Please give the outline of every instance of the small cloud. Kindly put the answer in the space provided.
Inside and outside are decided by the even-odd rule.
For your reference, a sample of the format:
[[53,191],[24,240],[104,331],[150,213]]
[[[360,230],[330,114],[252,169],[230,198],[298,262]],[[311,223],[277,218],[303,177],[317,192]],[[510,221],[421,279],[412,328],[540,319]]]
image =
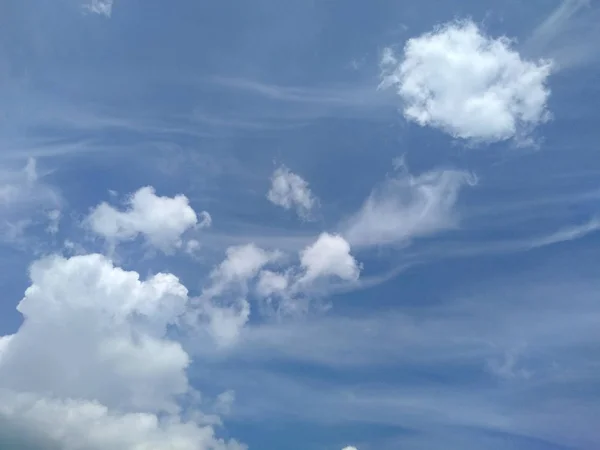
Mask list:
[[279,252],[270,252],[262,249],[253,244],[227,248],[225,259],[217,266],[213,270],[210,275],[210,284],[202,291],[197,318],[206,326],[209,335],[220,348],[229,347],[235,343],[250,316],[250,305],[246,297],[248,293],[248,283],[256,277],[264,266],[277,260],[280,256]]
[[266,315],[289,316],[303,315],[315,307],[328,309],[327,305],[321,305],[313,302],[320,289],[339,282],[355,282],[359,278],[362,267],[352,255],[350,244],[340,235],[323,232],[317,237],[315,241],[299,252],[299,263],[291,265],[279,272],[268,270],[261,270],[253,292],[266,303],[261,304]]
[[305,273],[299,281],[301,283],[312,282],[318,278],[334,276],[346,281],[353,281],[358,280],[361,268],[354,257],[350,253],[350,245],[342,236],[328,233],[322,233],[315,242],[304,249],[300,255],[300,261]]
[[210,215],[206,213],[201,213],[202,221],[198,224],[198,217],[189,204],[187,197],[183,195],[177,195],[173,197],[157,196],[153,187],[147,186],[140,189],[128,198],[126,211],[121,211],[104,202],[94,208],[84,223],[95,233],[101,236],[114,245],[119,242],[133,240],[141,234],[150,245],[166,252],[182,246],[182,234],[195,227],[204,227],[210,224]]
[[523,60],[507,37],[494,38],[484,34],[473,21],[467,21],[453,22],[438,27],[433,31],[408,40],[400,58],[389,48],[384,51],[381,61],[382,75],[381,88],[393,87],[401,99],[405,118],[420,125],[438,128],[456,138],[479,142],[496,142],[514,138],[526,143],[528,133],[536,126],[548,120],[547,101],[551,91],[545,86],[552,69],[552,63],[544,60],[534,61]]
[[283,166],[280,166],[273,174],[271,180],[271,187],[267,195],[268,200],[275,205],[280,206],[287,210],[294,208],[297,214],[302,220],[306,220],[310,219],[312,211],[318,204],[318,200],[314,196],[309,188],[308,183],[301,177]]
[[84,10],[96,14],[102,15],[108,18],[111,17],[114,0],[92,0],[83,6]]

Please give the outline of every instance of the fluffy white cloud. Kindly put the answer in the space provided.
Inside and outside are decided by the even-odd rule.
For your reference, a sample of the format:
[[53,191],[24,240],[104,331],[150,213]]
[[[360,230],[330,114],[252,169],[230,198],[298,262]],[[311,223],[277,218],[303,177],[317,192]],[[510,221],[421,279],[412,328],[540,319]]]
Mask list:
[[162,420],[152,413],[124,413],[113,411],[93,400],[61,399],[21,393],[0,392],[0,417],[4,417],[8,425],[17,425],[27,435],[45,444],[43,448],[54,448],[53,444],[64,450],[103,450],[107,449],[130,450],[245,450],[246,447],[234,441],[226,442],[215,437],[214,428],[208,425],[199,425],[191,421],[185,421],[176,417]]
[[526,61],[513,49],[511,41],[504,37],[494,38],[487,36],[471,21],[454,22],[438,27],[432,32],[407,40],[402,58],[398,58],[391,49],[386,49],[381,62],[382,72],[382,87],[394,87],[403,102],[403,110],[406,118],[423,126],[427,125],[439,128],[455,137],[479,141],[500,141],[523,135],[532,128],[548,119],[546,103],[551,91],[545,85],[551,70],[551,63],[546,61]]
[[324,232],[319,235],[316,240],[299,252],[299,264],[289,265],[280,272],[269,270],[263,270],[259,273],[254,292],[261,301],[260,306],[263,314],[281,316],[294,316],[304,314],[315,307],[319,308],[328,306],[313,302],[315,291],[325,288],[331,283],[356,281],[360,276],[361,266],[351,254],[350,244],[341,236]]
[[156,196],[154,188],[147,186],[140,189],[127,199],[128,208],[122,212],[105,202],[94,208],[86,220],[86,224],[97,234],[103,237],[113,244],[122,241],[133,240],[141,234],[149,244],[163,251],[167,252],[182,245],[182,235],[187,231],[195,227],[203,227],[210,226],[211,222],[210,215],[206,212],[201,213],[202,220],[198,224],[198,217],[189,204],[187,197],[183,195],[172,197]]
[[212,271],[210,277],[212,281],[211,286],[204,290],[204,294],[213,297],[220,295],[231,285],[244,285],[250,279],[255,277],[261,269],[268,263],[277,260],[280,256],[280,252],[270,252],[262,249],[253,244],[230,247],[226,250],[226,257],[223,262]]
[[167,325],[174,323],[185,310],[188,301],[186,288],[171,274],[158,274],[145,281],[140,281],[138,274],[114,267],[111,262],[101,255],[86,255],[69,258],[53,257],[35,262],[31,268],[31,284],[17,308],[24,318],[24,323],[5,348],[0,371],[3,387],[24,391],[51,392],[64,397],[93,398],[109,406],[118,406],[122,408],[172,409],[174,405],[172,397],[187,392],[188,386],[184,371],[188,363],[188,357],[179,344],[164,338]]
[[199,300],[200,314],[200,319],[208,325],[208,332],[219,346],[229,346],[235,342],[250,316],[250,305],[247,299],[249,281],[255,278],[263,267],[269,263],[276,261],[281,255],[277,252],[270,252],[262,249],[253,244],[231,247],[226,250],[226,259],[213,270],[210,276],[211,282],[203,291]]
[[354,246],[367,246],[389,244],[406,241],[411,238],[430,234],[454,226],[456,222],[454,208],[460,189],[466,184],[473,184],[475,180],[474,176],[461,171],[444,170],[428,172],[415,177],[405,172],[387,179],[371,193],[359,211],[350,218],[344,226],[343,236]]
[[90,12],[108,17],[111,17],[114,0],[91,0],[90,2],[84,5],[84,9]]
[[268,200],[274,204],[288,210],[295,207],[296,212],[300,218],[305,220],[309,219],[314,208],[318,205],[318,201],[312,193],[307,183],[303,178],[283,166],[274,171],[271,180],[271,187],[267,195]]
[[343,449],[344,450],[357,450],[357,448],[352,446],[348,446]]
[[350,253],[350,244],[342,237],[338,235],[326,233],[322,233],[315,242],[307,247],[301,252],[300,259],[301,265],[305,272],[299,282],[302,283],[312,282],[318,278],[332,276],[341,278],[342,280],[351,281],[358,279],[360,272],[360,266],[355,259]]
[[67,450],[115,448],[125,450],[150,449],[154,450],[173,449],[182,450],[241,449],[237,442],[225,443],[215,438],[213,428],[185,419],[177,401],[182,395],[192,395],[186,373],[190,358],[180,344],[167,336],[168,327],[177,324],[189,305],[188,292],[174,275],[160,273],[142,281],[136,272],[126,271],[116,267],[102,255],[92,254],[67,259],[56,256],[43,259],[33,264],[30,272],[31,284],[17,308],[25,319],[17,333],[0,339],[0,421],[24,426],[28,431]]

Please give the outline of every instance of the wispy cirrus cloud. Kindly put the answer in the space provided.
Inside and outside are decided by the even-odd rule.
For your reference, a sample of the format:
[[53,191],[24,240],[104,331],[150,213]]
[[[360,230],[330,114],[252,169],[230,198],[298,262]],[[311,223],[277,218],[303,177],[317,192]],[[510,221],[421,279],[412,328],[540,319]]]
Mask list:
[[598,60],[600,53],[594,44],[600,37],[600,32],[596,25],[600,17],[600,8],[595,2],[588,0],[562,0],[557,7],[534,28],[531,34],[522,45],[523,51],[536,57],[551,58],[556,62],[555,70],[562,70],[580,67]]
[[457,216],[454,209],[460,190],[465,186],[472,185],[477,181],[474,176],[466,172],[451,170],[434,170],[429,172],[415,176],[405,171],[389,177],[374,189],[359,210],[342,224],[342,233],[353,246],[391,245],[408,242],[413,238],[430,234],[457,226]]
[[[580,282],[576,277],[544,286],[531,282],[528,274],[508,284],[503,279],[492,285],[482,285],[467,296],[446,298],[440,303],[424,307],[417,305],[405,306],[402,312],[379,311],[369,316],[321,316],[308,323],[274,323],[249,327],[240,346],[228,354],[227,361],[235,360],[263,382],[250,383],[226,370],[221,373],[232,386],[252,385],[252,391],[262,392],[262,386],[272,390],[272,398],[286,398],[286,408],[294,403],[294,409],[304,420],[334,422],[354,421],[403,426],[416,430],[440,427],[442,434],[459,433],[468,441],[473,439],[465,429],[514,434],[516,448],[531,448],[531,441],[547,445],[584,447],[598,438],[590,413],[599,409],[592,401],[584,401],[574,386],[582,387],[588,384],[597,364],[589,359],[597,347],[598,332],[593,326],[600,312],[594,302],[595,283]],[[264,402],[256,398],[243,401],[238,412],[238,420],[264,419],[283,412],[279,402]],[[327,371],[329,377],[316,384],[306,383],[303,375],[277,371],[285,363],[301,364]],[[573,420],[560,425],[555,404],[548,399],[549,392]],[[321,415],[311,406],[321,395],[327,395],[330,408]],[[451,375],[464,371],[471,373],[469,380]],[[426,432],[414,444],[424,443],[431,434]],[[381,372],[401,374],[383,380]],[[462,407],[458,414],[453,407],[460,397]],[[442,377],[446,388],[440,397],[439,385]],[[219,368],[222,355],[212,360]],[[397,388],[396,377],[402,378],[402,388]],[[589,418],[580,422],[575,416]]]

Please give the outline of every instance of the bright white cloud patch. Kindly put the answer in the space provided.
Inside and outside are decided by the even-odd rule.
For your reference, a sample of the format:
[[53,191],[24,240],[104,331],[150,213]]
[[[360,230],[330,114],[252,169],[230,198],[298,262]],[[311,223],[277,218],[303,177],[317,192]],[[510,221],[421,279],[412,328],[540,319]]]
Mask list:
[[487,36],[471,21],[449,23],[437,28],[432,32],[407,40],[402,58],[398,58],[391,49],[386,49],[381,62],[382,70],[382,87],[394,87],[403,102],[403,111],[406,118],[421,125],[439,128],[454,137],[477,141],[494,142],[522,136],[529,130],[548,119],[546,103],[551,91],[545,85],[551,70],[551,63],[547,61],[525,61],[513,47],[511,41],[504,37],[494,38]]
[[270,202],[287,210],[294,208],[299,217],[305,220],[309,219],[313,210],[317,206],[318,201],[314,196],[309,188],[308,183],[301,177],[283,166],[275,170],[271,179],[271,187],[267,195]]
[[128,272],[116,267],[102,255],[93,254],[66,259],[56,256],[35,262],[30,270],[31,284],[17,308],[25,319],[17,334],[0,339],[0,421],[22,425],[30,432],[67,450],[116,448],[125,450],[150,449],[157,450],[170,449],[185,450],[240,449],[237,443],[228,444],[215,439],[212,427],[195,423],[184,418],[178,403],[180,396],[191,394],[186,372],[190,359],[179,343],[167,338],[167,327],[176,324],[189,304],[187,289],[172,274],[159,274],[142,281],[136,272]]
[[84,5],[84,9],[90,12],[108,17],[111,17],[114,0],[91,0],[88,4]]
[[165,252],[181,247],[183,233],[195,227],[205,227],[211,224],[210,214],[201,212],[202,221],[198,224],[198,217],[189,204],[187,197],[183,195],[172,197],[157,196],[153,187],[148,186],[140,189],[128,198],[126,211],[120,211],[107,203],[102,203],[93,209],[86,222],[92,231],[113,243],[132,240],[141,235],[151,245]]
[[360,272],[360,267],[356,260],[350,253],[350,245],[342,236],[326,233],[322,233],[315,242],[303,250],[300,255],[300,262],[305,272],[300,281],[302,283],[310,282],[322,277],[338,277],[343,280],[352,281],[358,279]]
[[343,236],[354,246],[365,246],[391,244],[406,241],[414,237],[423,236],[454,226],[456,222],[454,208],[460,189],[466,184],[472,184],[476,181],[473,176],[462,171],[445,170],[428,172],[417,176],[413,176],[405,172],[395,177],[388,178],[371,193],[359,211],[348,220],[344,227]]
[[[164,338],[167,325],[173,323],[184,312],[187,302],[187,291],[173,275],[160,274],[141,282],[138,275],[115,267],[102,255],[84,255],[68,259],[53,257],[34,263],[31,269],[31,284],[17,308],[26,321],[6,347],[0,368],[1,385],[23,391],[53,392],[63,397],[86,398],[90,395],[104,404],[128,409],[145,408],[156,410],[173,408],[172,396],[187,392],[188,386],[184,371],[188,363],[188,356],[178,344]],[[33,370],[39,366],[45,370]]]

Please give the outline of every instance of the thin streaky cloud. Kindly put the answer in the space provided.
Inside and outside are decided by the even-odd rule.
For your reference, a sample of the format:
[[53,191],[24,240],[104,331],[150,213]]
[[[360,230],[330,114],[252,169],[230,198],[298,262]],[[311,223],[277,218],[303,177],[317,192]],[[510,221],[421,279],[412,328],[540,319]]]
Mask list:
[[555,70],[565,70],[584,66],[600,59],[600,52],[595,44],[600,38],[600,31],[597,26],[600,15],[600,8],[597,3],[589,0],[562,0],[556,8],[536,26],[530,36],[523,43],[523,51],[536,57],[551,58],[556,62]]

